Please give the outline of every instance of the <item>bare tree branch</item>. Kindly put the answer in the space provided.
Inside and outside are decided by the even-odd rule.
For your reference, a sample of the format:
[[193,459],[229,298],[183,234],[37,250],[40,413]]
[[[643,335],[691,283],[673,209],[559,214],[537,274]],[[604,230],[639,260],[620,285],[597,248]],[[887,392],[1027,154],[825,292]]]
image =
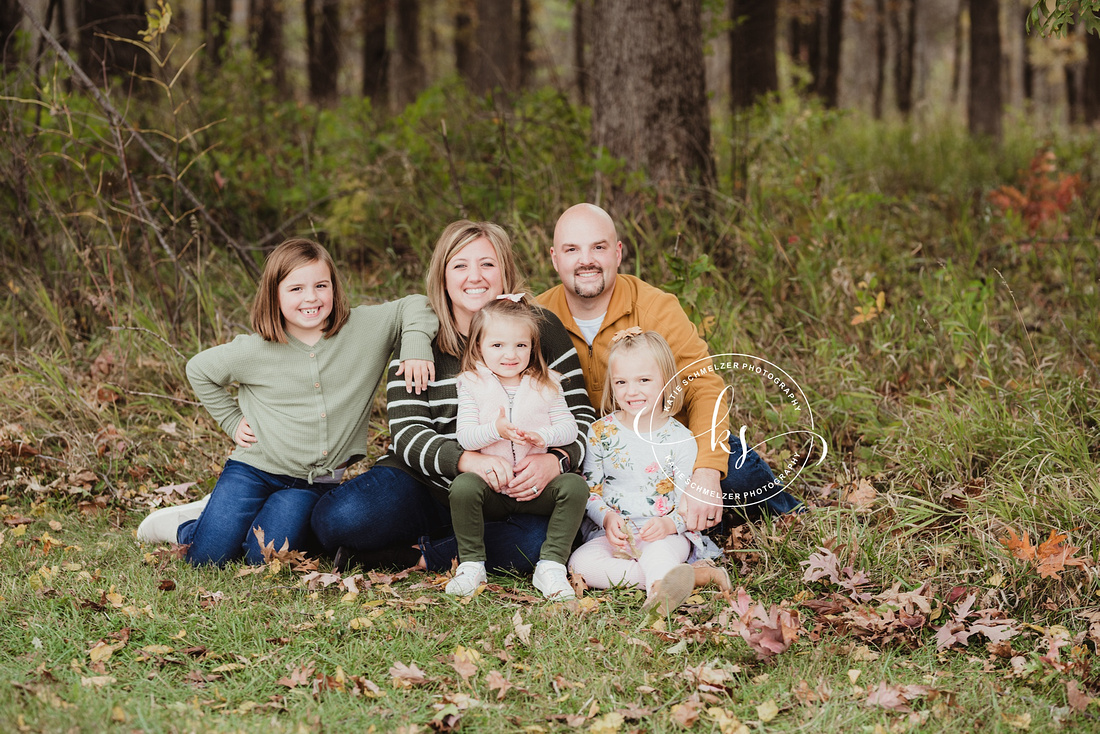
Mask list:
[[[213,230],[232,248],[250,275],[256,280],[259,276],[259,269],[246,250],[231,236],[224,229],[190,188],[179,179],[176,171],[170,162],[157,152],[137,129],[127,123],[125,118],[98,88],[57,40],[31,11],[26,0],[17,0],[24,14],[35,28],[69,68],[80,85],[86,88],[96,102],[107,115],[112,125],[119,131],[123,129],[138,142],[145,151],[165,172]],[[157,231],[159,239],[159,229],[154,226]],[[167,247],[163,240],[161,245]]]

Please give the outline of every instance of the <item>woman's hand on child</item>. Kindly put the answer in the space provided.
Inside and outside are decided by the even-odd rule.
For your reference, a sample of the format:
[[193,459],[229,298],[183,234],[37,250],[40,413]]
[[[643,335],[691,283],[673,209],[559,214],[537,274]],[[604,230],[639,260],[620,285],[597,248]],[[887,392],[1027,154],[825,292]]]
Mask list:
[[482,454],[475,451],[465,451],[459,459],[458,468],[461,473],[472,472],[480,475],[495,492],[502,492],[513,480],[514,476],[512,468],[508,462],[500,457]]
[[396,372],[398,376],[404,375],[406,391],[411,394],[414,390],[417,396],[427,389],[428,383],[434,379],[434,362],[429,360],[409,359],[401,362]]
[[242,418],[239,423],[234,433],[233,438],[234,442],[239,446],[243,448],[250,448],[257,440],[256,436],[245,418]]
[[625,549],[629,548],[629,540],[624,528],[624,519],[620,514],[613,512],[609,512],[605,517],[603,525],[604,525],[605,535],[609,543],[614,546]]
[[670,535],[676,534],[676,524],[672,517],[666,516],[649,519],[640,529],[637,537],[641,540],[648,542],[659,540]]

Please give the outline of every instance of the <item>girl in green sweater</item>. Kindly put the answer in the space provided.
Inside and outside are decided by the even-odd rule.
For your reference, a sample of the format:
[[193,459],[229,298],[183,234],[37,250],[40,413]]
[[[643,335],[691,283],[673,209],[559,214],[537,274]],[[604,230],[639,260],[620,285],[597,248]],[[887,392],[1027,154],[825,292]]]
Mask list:
[[[264,562],[257,531],[262,529],[265,544],[302,550],[314,544],[310,530],[311,511],[322,495],[340,482],[346,466],[366,456],[368,422],[374,394],[396,343],[401,342],[400,367],[408,391],[421,392],[434,375],[431,343],[439,324],[424,296],[414,295],[384,304],[349,308],[331,256],[321,245],[305,239],[289,239],[268,256],[250,317],[255,332],[199,353],[187,363],[188,378],[205,407],[236,444],[212,493],[199,502],[156,510],[141,523],[136,534],[143,541],[188,544],[187,558],[193,565],[221,564],[242,558],[253,565]],[[225,389],[236,383],[236,398]]]

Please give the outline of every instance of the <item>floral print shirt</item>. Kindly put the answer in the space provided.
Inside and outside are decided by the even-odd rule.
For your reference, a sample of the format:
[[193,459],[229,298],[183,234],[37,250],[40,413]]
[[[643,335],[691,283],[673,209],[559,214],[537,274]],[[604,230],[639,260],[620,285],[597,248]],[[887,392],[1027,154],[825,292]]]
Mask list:
[[[582,472],[591,489],[586,514],[601,528],[608,512],[617,512],[639,529],[649,519],[675,513],[684,487],[690,480],[697,452],[697,445],[691,432],[680,422],[670,417],[661,428],[649,433],[636,432],[613,413],[593,423],[589,430]],[[678,532],[684,532],[683,520],[676,514]]]

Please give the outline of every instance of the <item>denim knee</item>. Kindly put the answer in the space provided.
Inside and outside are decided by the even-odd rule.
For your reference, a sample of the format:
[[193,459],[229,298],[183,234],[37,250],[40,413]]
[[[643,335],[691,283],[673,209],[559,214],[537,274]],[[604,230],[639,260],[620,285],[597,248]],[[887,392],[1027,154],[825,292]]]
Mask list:
[[341,546],[367,551],[404,543],[413,543],[420,534],[431,532],[440,525],[448,522],[447,512],[432,496],[428,488],[411,475],[395,467],[377,465],[360,475],[329,491],[317,504],[312,513],[311,524],[318,540],[327,552],[333,553]]

